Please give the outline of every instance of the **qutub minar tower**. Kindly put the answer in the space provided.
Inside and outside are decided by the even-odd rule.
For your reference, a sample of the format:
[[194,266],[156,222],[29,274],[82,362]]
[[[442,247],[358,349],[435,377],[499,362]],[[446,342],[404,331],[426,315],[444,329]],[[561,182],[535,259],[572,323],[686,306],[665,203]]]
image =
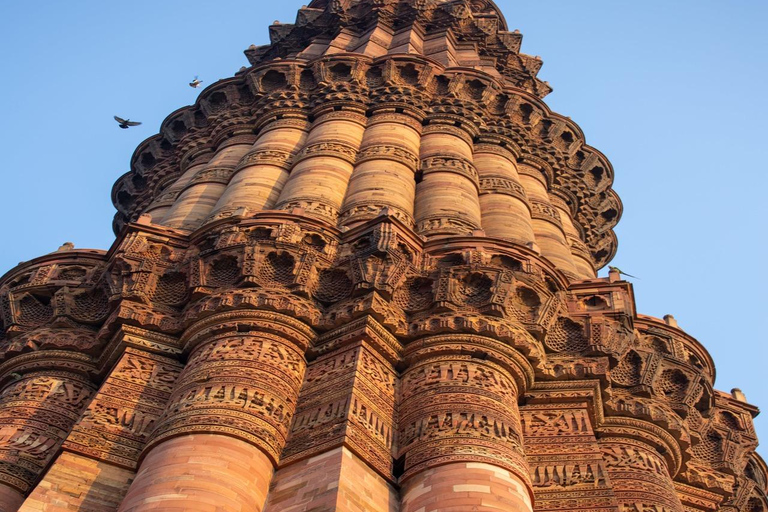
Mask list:
[[595,277],[617,251],[614,231],[623,207],[612,188],[613,167],[569,118],[552,112],[541,100],[551,89],[536,77],[542,60],[519,53],[522,35],[508,30],[502,14],[490,0],[317,0],[300,9],[295,23],[270,27],[271,44],[246,50],[251,66],[205,89],[196,104],[170,114],[158,134],[137,147],[129,172],[114,185],[116,243],[109,251],[62,249],[19,265],[0,279],[0,511],[386,512],[551,511],[635,512],[766,512],[766,464],[755,452],[757,441],[752,421],[757,412],[740,391],[714,391],[715,368],[708,352],[669,317],[661,320],[636,313],[632,286],[614,271],[604,280]]

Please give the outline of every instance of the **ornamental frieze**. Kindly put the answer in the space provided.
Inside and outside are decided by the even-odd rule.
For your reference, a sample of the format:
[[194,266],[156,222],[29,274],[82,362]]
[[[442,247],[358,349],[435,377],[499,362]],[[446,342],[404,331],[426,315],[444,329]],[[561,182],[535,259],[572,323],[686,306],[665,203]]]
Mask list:
[[259,149],[246,154],[240,161],[237,168],[233,171],[236,173],[244,168],[255,165],[274,165],[285,169],[290,170],[292,166],[292,154],[286,151],[281,151],[273,149]]
[[477,170],[472,163],[457,157],[447,157],[435,156],[421,160],[420,170],[424,175],[435,172],[446,172],[455,173],[469,179],[470,181],[479,186],[479,179]]
[[768,467],[756,453],[755,409],[740,391],[716,392],[714,364],[706,350],[671,318],[657,319],[637,314],[632,283],[613,270],[607,279],[596,274],[616,254],[621,202],[612,187],[615,172],[607,158],[586,143],[579,126],[541,101],[551,88],[537,77],[543,61],[520,52],[523,35],[509,30],[499,9],[489,0],[311,0],[293,23],[272,25],[269,44],[245,51],[252,66],[201,90],[197,101],[166,118],[159,133],[138,146],[127,173],[113,187],[116,241],[110,252],[73,249],[72,243],[16,267],[0,279],[0,501],[42,499],[76,510],[101,510],[100,495],[127,510],[157,502],[161,509],[215,503],[221,508],[277,511],[364,506],[371,510],[514,509],[523,512],[768,512]]
[[495,177],[484,177],[480,178],[479,183],[481,194],[502,194],[511,196],[516,198],[527,204],[528,200],[524,187],[517,182],[507,178],[493,176]]
[[377,145],[361,149],[357,155],[356,163],[358,164],[372,160],[391,160],[402,164],[410,168],[415,169],[419,162],[418,156],[408,149],[402,147],[386,145]]

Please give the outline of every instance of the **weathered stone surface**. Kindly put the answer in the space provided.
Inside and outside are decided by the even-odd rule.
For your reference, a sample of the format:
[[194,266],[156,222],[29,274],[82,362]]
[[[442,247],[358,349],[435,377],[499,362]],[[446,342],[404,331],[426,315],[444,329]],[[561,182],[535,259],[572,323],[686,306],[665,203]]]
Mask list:
[[245,51],[253,66],[206,89],[196,104],[171,114],[158,134],[138,147],[130,170],[114,187],[116,243],[109,252],[77,250],[70,245],[20,265],[0,278],[0,512],[64,511],[357,512],[561,512],[768,512],[768,467],[755,452],[754,408],[738,389],[729,394],[714,390],[714,365],[707,351],[668,317],[662,320],[637,314],[632,286],[614,271],[604,280],[594,276],[614,255],[621,202],[611,188],[613,169],[570,119],[552,112],[541,100],[551,89],[535,77],[542,61],[520,53],[521,34],[507,31],[501,12],[489,0],[315,0],[300,10],[296,23],[271,26],[271,44]]

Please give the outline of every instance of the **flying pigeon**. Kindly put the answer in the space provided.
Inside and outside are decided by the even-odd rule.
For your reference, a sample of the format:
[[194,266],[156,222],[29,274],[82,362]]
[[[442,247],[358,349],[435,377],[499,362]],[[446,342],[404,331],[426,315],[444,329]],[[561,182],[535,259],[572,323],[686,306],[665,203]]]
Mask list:
[[196,89],[197,87],[198,89],[203,82],[203,81],[198,79],[198,76],[195,76],[192,82],[189,83],[189,86]]
[[114,118],[118,123],[120,128],[123,129],[128,129],[129,127],[141,125],[143,123],[139,122],[131,121],[128,119],[123,119],[117,116],[114,116]]
[[639,279],[639,278],[630,274],[627,274],[617,267],[613,266],[609,266],[609,268],[610,270],[618,273],[621,275],[625,275],[625,276],[637,279]]

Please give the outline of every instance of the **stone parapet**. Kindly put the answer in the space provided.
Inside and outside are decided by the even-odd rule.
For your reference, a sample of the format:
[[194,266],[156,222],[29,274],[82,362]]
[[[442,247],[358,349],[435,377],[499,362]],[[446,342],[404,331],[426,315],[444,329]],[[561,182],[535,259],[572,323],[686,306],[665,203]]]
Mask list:
[[54,252],[21,264],[0,278],[0,512],[120,511],[273,512],[498,512],[768,512],[768,468],[756,453],[755,408],[740,390],[717,392],[712,357],[668,315],[662,320],[637,314],[633,286],[613,270],[605,280],[595,275],[616,253],[614,227],[622,214],[609,160],[586,143],[579,126],[542,103],[550,88],[536,77],[542,60],[520,53],[521,34],[510,31],[492,0],[310,1],[293,24],[273,24],[268,45],[246,50],[252,66],[203,90],[195,105],[177,110],[162,123],[160,134],[140,144],[113,190],[117,239],[109,251],[77,250],[68,242]]

